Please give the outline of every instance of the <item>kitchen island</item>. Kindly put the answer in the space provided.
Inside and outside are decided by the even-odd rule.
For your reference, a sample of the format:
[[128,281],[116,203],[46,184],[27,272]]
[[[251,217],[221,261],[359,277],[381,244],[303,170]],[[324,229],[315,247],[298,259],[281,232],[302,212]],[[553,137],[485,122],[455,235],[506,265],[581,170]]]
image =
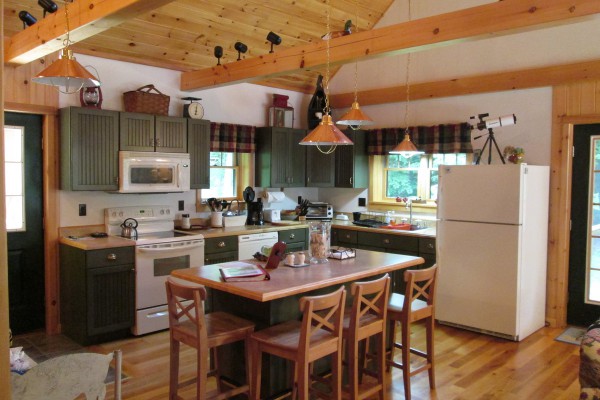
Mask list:
[[[301,296],[329,293],[344,284],[349,291],[349,286],[353,281],[374,279],[384,274],[422,264],[424,260],[420,257],[363,250],[356,250],[356,257],[343,260],[330,259],[328,263],[320,264],[312,264],[307,267],[295,268],[288,267],[281,264],[277,269],[269,270],[270,280],[255,282],[223,282],[218,269],[227,264],[216,264],[172,271],[172,276],[212,288],[212,302],[214,311],[225,311],[256,322],[257,330],[300,317],[299,300]],[[263,361],[263,392],[261,397],[269,397],[288,390],[290,367],[281,359],[265,355]],[[237,360],[232,363],[225,362],[225,374],[235,380],[244,376],[242,360],[239,360],[239,354],[243,354],[241,348],[225,349],[222,359]]]

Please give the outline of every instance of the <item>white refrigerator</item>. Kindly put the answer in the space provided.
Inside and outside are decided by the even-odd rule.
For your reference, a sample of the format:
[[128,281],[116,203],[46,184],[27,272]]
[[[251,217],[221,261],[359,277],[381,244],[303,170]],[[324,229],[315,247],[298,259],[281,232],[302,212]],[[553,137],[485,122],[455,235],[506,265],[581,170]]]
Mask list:
[[439,267],[436,307],[436,318],[439,322],[517,341],[521,340],[545,325],[549,174],[548,166],[509,165],[439,166],[439,179],[437,238],[437,263]]

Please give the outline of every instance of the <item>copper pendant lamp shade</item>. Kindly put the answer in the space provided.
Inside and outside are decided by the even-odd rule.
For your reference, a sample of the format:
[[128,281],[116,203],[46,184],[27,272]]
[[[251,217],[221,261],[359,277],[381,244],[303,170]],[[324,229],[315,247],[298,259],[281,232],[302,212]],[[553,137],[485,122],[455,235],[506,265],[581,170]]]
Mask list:
[[31,80],[36,83],[61,87],[65,87],[67,91],[74,88],[79,88],[96,87],[101,85],[100,81],[77,62],[70,49],[65,48],[61,50],[61,57]]
[[368,125],[373,125],[374,121],[361,110],[358,102],[354,101],[350,110],[337,121],[337,124],[342,125],[356,126],[357,127]]
[[334,125],[332,118],[329,114],[325,114],[318,126],[299,142],[300,145],[327,145],[331,146],[336,145],[353,145],[353,142],[342,132]]
[[408,157],[419,154],[423,154],[424,152],[418,150],[414,143],[411,140],[408,131],[405,134],[404,139],[389,152],[391,154],[399,154]]

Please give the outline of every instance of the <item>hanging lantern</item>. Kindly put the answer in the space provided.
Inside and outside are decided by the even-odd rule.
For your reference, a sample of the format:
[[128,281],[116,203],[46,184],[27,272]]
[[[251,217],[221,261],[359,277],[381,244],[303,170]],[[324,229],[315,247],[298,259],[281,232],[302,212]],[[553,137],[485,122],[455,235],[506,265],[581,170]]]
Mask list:
[[274,127],[282,127],[293,128],[294,118],[294,109],[288,105],[289,96],[282,95],[278,94],[273,94],[273,103],[271,107],[269,107],[269,117],[268,125]]

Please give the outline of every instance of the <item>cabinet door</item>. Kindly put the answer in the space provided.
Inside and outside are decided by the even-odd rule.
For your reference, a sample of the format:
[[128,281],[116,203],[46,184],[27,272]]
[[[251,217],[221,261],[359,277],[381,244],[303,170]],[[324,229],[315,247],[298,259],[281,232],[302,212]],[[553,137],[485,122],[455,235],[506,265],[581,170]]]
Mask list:
[[74,107],[69,107],[61,110],[61,188],[67,190],[118,190],[118,185],[119,117],[119,113],[115,111],[100,110]]
[[88,313],[87,324],[89,336],[105,333],[128,328],[134,326],[135,310],[135,273],[133,263],[115,266],[94,268],[87,271],[87,295]]
[[155,119],[154,115],[141,113],[130,113],[122,112],[120,115],[120,150],[127,151],[144,151],[153,152],[155,149]]
[[190,189],[210,188],[210,121],[206,120],[196,120],[190,119],[188,122],[188,131],[187,135],[188,147],[188,151],[190,155],[191,164],[190,183]]
[[[290,152],[289,143],[290,143],[288,130],[284,129],[273,129],[272,134],[271,163],[270,167],[271,173],[271,182],[270,187],[289,187],[288,165],[291,163],[290,159],[295,155]],[[304,165],[302,167],[304,170]]]
[[187,118],[179,117],[155,116],[155,150],[162,152],[183,153],[187,153]]
[[[334,153],[330,154],[324,154],[317,149],[316,146],[306,146],[306,187],[334,187],[335,158]],[[350,147],[348,146],[339,146],[342,147]],[[340,149],[336,149],[338,152]]]
[[288,182],[288,187],[306,187],[306,146],[298,144],[306,134],[306,130],[295,129],[293,130],[289,129],[288,138],[288,152],[282,155],[288,162],[287,168]]
[[368,188],[368,183],[369,175],[368,158],[366,144],[366,135],[364,131],[350,131],[343,131],[355,144],[351,146],[339,146],[335,151],[335,187],[358,188]]
[[227,262],[234,261],[238,260],[238,251],[228,251],[230,252],[225,252],[209,254],[205,254],[204,264],[207,265]]

